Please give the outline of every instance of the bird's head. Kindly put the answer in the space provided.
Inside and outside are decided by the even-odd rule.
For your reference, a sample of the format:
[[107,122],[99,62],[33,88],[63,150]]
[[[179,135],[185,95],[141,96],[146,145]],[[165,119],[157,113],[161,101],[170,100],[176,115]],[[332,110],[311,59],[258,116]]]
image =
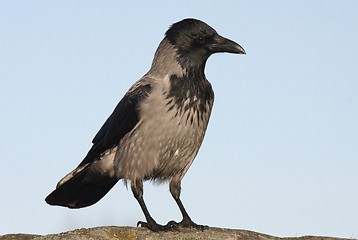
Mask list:
[[237,43],[231,40],[221,36],[211,27],[202,21],[194,19],[185,19],[174,24],[166,31],[166,38],[174,45],[177,50],[181,64],[193,66],[197,64],[203,66],[205,65],[206,61],[211,54],[220,52],[224,52],[240,54],[246,54],[245,50]]

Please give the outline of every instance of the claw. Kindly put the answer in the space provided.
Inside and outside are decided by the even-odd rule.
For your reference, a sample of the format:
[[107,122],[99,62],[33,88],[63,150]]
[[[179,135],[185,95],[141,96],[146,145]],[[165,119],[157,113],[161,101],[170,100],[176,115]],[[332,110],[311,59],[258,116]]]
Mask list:
[[155,221],[151,222],[146,222],[138,221],[137,226],[138,227],[142,227],[147,228],[152,231],[156,232],[165,231],[169,231],[172,229],[170,229],[166,226],[161,225],[156,223]]
[[185,218],[179,223],[178,224],[179,226],[185,228],[193,228],[198,230],[203,231],[209,228],[209,226],[204,225],[200,225],[195,223],[190,219]]
[[172,231],[179,231],[179,224],[176,222],[172,220],[173,221],[169,221],[165,227],[171,230]]
[[137,227],[147,227],[148,229],[148,224],[147,223],[142,221],[138,221],[137,223]]

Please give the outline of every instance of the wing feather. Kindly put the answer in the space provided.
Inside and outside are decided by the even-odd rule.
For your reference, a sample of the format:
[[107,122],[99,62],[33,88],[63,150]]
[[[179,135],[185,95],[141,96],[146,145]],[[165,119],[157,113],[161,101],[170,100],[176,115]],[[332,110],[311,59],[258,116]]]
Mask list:
[[117,105],[112,113],[97,133],[92,141],[93,145],[79,166],[85,164],[92,162],[100,158],[101,154],[107,150],[112,148],[119,144],[120,140],[129,132],[132,130],[139,121],[139,110],[138,106],[143,98],[147,97],[152,87],[151,84],[146,81],[138,81],[125,95],[122,99]]

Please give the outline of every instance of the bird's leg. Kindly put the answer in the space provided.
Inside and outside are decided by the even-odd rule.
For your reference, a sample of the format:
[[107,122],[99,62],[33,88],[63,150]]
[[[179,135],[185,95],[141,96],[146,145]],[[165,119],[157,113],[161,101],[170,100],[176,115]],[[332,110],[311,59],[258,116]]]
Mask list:
[[131,182],[131,188],[134,196],[137,200],[145,216],[147,222],[138,221],[137,226],[145,227],[153,231],[157,232],[161,231],[165,231],[172,230],[167,227],[168,226],[163,226],[156,223],[156,222],[151,216],[147,208],[143,198],[143,184],[141,180],[138,180]]
[[181,222],[177,223],[174,221],[170,221],[167,225],[169,228],[176,229],[179,227],[188,228],[194,228],[200,230],[204,231],[203,230],[208,228],[208,226],[203,225],[199,225],[193,222],[186,211],[183,204],[180,199],[181,186],[180,181],[173,181],[173,179],[170,183],[170,191],[180,210],[183,218]]

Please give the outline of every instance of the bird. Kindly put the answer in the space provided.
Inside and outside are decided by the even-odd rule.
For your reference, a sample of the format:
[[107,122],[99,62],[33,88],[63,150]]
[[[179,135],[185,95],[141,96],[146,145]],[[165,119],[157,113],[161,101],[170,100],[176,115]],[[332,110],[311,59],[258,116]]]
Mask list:
[[[156,232],[190,228],[202,230],[207,229],[207,225],[200,225],[193,222],[180,199],[182,179],[187,172],[198,152],[205,135],[214,101],[214,93],[211,85],[204,73],[206,63],[211,54],[223,52],[237,54],[246,54],[244,48],[237,43],[218,34],[216,30],[203,21],[192,18],[186,18],[171,25],[166,32],[155,53],[150,70],[130,87],[93,139],[91,148],[78,166],[59,181],[55,189],[44,199],[48,204],[72,208],[80,208],[87,207],[96,203],[107,194],[119,180],[123,180],[125,184],[130,184],[131,189],[143,212],[146,221],[138,221],[137,226],[144,227]],[[161,183],[168,183],[170,192],[178,206],[182,216],[181,222],[170,221],[165,225],[158,224],[151,216],[143,198],[143,182],[148,180]]]

